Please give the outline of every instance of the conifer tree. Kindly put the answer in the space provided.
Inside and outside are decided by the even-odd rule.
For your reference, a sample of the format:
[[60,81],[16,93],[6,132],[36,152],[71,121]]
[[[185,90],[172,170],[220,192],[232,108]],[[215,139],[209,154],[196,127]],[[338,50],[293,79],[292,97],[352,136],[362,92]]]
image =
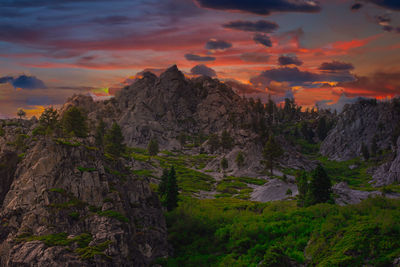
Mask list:
[[244,165],[244,163],[245,159],[242,151],[239,151],[237,154],[237,155],[235,159],[236,164],[239,169],[243,167]]
[[102,119],[101,118],[96,128],[95,138],[95,142],[98,147],[102,147],[104,144],[104,138],[106,127],[106,125]]
[[308,186],[308,193],[306,199],[306,206],[311,205],[319,203],[324,203],[330,200],[331,198],[331,180],[320,163],[313,172]]
[[172,166],[168,174],[168,180],[166,190],[165,200],[165,204],[169,212],[178,206],[178,194],[179,194],[175,169],[174,170],[174,166]]
[[317,127],[317,132],[319,140],[323,141],[326,138],[327,134],[327,128],[326,119],[327,118],[323,117],[319,119]]
[[166,169],[164,169],[162,174],[160,183],[158,187],[158,192],[161,197],[166,195],[168,180],[169,175],[169,171]]
[[26,116],[26,112],[22,109],[19,109],[17,112],[17,117],[18,115],[21,120],[23,116],[24,118]]
[[270,174],[273,175],[273,168],[276,161],[283,155],[283,151],[280,145],[275,139],[272,134],[269,137],[268,141],[265,145],[263,152],[264,162],[266,168],[270,169]]
[[296,182],[298,189],[298,196],[297,205],[301,207],[305,206],[307,193],[308,191],[308,180],[306,172],[303,169],[296,174]]
[[149,141],[147,148],[148,152],[150,156],[156,156],[158,154],[159,150],[159,145],[157,139],[153,138]]
[[122,155],[125,151],[124,139],[120,126],[115,122],[114,122],[111,128],[108,132],[104,137],[105,151],[115,157],[118,157]]
[[39,119],[39,122],[41,126],[46,129],[49,128],[54,129],[58,122],[59,115],[58,114],[57,110],[52,107],[49,107],[44,110]]
[[221,161],[221,167],[224,171],[225,170],[229,167],[228,164],[228,160],[224,157]]
[[64,129],[67,133],[71,133],[77,137],[81,137],[82,138],[87,136],[87,132],[88,130],[86,120],[86,118],[83,112],[78,107],[74,106],[72,106],[63,114],[62,123]]

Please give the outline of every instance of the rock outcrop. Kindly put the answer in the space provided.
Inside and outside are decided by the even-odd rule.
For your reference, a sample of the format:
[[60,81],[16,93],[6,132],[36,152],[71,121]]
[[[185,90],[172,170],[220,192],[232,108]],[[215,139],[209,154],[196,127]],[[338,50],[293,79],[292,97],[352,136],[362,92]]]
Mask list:
[[378,167],[376,171],[374,172],[372,181],[370,182],[375,186],[383,186],[392,184],[396,183],[400,183],[400,136],[397,140],[397,146],[394,159],[384,163]]
[[400,110],[397,106],[396,102],[390,102],[377,103],[376,100],[361,100],[354,104],[347,106],[340,115],[336,126],[331,130],[326,138],[321,145],[320,151],[323,155],[327,156],[332,160],[337,160],[339,161],[348,160],[361,155],[361,148],[363,142],[369,148],[375,136],[378,150],[390,149],[392,143],[391,138],[397,124],[400,119]]
[[[0,221],[0,266],[148,266],[155,258],[168,256],[166,225],[158,198],[145,179],[136,177],[126,168],[127,162],[106,160],[100,151],[92,147],[87,139],[77,140],[54,140],[50,137],[39,137],[38,141],[33,142],[17,166],[10,185],[1,204]],[[14,163],[15,155],[6,158]],[[6,174],[12,174],[6,169]]]

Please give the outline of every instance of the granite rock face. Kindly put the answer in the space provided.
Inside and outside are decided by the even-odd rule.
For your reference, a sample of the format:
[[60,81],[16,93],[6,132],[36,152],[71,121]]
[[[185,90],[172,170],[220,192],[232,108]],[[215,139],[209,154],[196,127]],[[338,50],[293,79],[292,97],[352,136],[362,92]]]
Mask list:
[[397,144],[396,151],[394,155],[393,160],[389,160],[388,162],[384,163],[378,167],[376,171],[374,172],[372,181],[370,182],[375,186],[383,186],[392,184],[400,182],[400,138],[397,139]]
[[400,119],[400,109],[392,103],[377,103],[371,100],[361,100],[356,103],[346,107],[340,115],[336,126],[331,130],[326,138],[321,145],[320,151],[323,155],[327,156],[332,160],[337,160],[339,161],[348,160],[361,155],[361,148],[363,142],[369,148],[374,137],[376,137],[378,149],[383,150],[390,149],[392,144],[391,138],[397,123]]
[[[56,141],[49,137],[41,137],[32,144],[16,167],[9,186],[1,187],[5,198],[1,202],[0,221],[0,266],[148,266],[155,258],[168,256],[167,235],[165,221],[158,198],[151,190],[147,181],[134,176],[123,166],[130,165],[122,160],[116,162],[106,160],[101,152],[93,148],[87,139],[77,140],[72,143]],[[6,156],[13,163],[15,156]],[[75,241],[85,238],[85,243]],[[9,183],[11,179],[5,179]]]

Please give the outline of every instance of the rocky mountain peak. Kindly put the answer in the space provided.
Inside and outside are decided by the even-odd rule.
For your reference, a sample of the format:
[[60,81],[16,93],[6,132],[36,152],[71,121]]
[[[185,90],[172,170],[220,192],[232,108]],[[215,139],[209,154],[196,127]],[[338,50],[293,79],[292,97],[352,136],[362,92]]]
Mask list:
[[184,74],[178,69],[177,65],[173,65],[164,71],[160,76],[160,80],[173,80],[177,79],[178,80],[184,80],[185,78]]

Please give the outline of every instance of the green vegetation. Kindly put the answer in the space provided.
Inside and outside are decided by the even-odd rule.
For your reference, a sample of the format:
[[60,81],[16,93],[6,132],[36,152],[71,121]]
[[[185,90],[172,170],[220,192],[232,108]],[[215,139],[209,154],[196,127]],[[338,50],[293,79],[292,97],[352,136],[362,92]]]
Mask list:
[[159,148],[158,141],[154,138],[150,140],[147,147],[148,153],[151,156],[156,156],[159,152]]
[[78,147],[82,145],[80,142],[72,142],[64,138],[57,138],[54,140],[57,144],[62,145],[73,147]]
[[94,258],[94,256],[99,255],[104,257],[108,259],[111,259],[111,257],[106,255],[104,252],[105,248],[106,250],[112,242],[113,241],[108,240],[104,242],[97,245],[92,246],[88,246],[80,248],[75,249],[75,253],[77,253],[80,257],[82,259],[86,260]]
[[174,248],[174,256],[160,262],[167,266],[256,266],[263,260],[263,266],[280,266],[289,260],[301,264],[307,262],[304,253],[306,249],[307,256],[312,258],[312,264],[319,266],[362,266],[366,265],[381,266],[388,266],[400,252],[400,201],[381,198],[368,199],[360,204],[342,207],[329,204],[320,204],[305,208],[296,207],[295,201],[284,201],[268,203],[261,203],[223,198],[208,200],[185,198],[180,204],[178,208],[167,214],[167,221],[169,229],[169,239]]
[[100,119],[100,120],[96,127],[95,138],[95,142],[97,147],[102,147],[104,144],[104,136],[106,132],[106,125],[102,119]]
[[38,129],[37,133],[44,134],[48,128],[51,129],[55,129],[58,123],[58,120],[59,116],[57,110],[52,107],[48,107],[50,108],[46,108],[39,118],[40,128],[40,132]]
[[81,259],[86,260],[92,259],[96,255],[100,255],[109,258],[104,252],[112,242],[109,240],[94,246],[89,246],[89,244],[93,239],[91,234],[87,233],[83,233],[72,238],[68,238],[69,235],[64,232],[62,233],[58,233],[46,235],[38,236],[27,234],[22,235],[16,238],[16,242],[27,242],[36,240],[41,241],[48,247],[57,246],[66,246],[70,247],[75,243],[78,247],[74,251]]
[[105,136],[104,135],[105,152],[109,154],[113,157],[118,157],[125,153],[126,149],[125,145],[124,144],[124,139],[120,126],[116,123],[114,122],[111,128]]
[[299,190],[298,201],[298,206],[309,206],[314,205],[320,203],[324,203],[332,200],[331,193],[332,193],[331,186],[331,181],[329,177],[326,173],[323,167],[319,164],[313,172],[308,176],[305,171],[300,171],[296,176],[296,182]]
[[178,188],[175,169],[173,165],[168,172],[165,168],[163,171],[163,174],[161,178],[161,181],[158,188],[158,192],[160,196],[161,202],[166,208],[167,206],[167,210],[170,211],[177,207],[178,199]]
[[93,172],[98,170],[95,168],[87,168],[79,166],[80,167],[77,167],[78,170],[83,173],[84,172]]
[[83,111],[79,108],[75,106],[71,106],[66,112],[64,112],[61,122],[65,132],[74,136],[82,138],[86,137],[88,132],[87,119]]
[[19,109],[17,112],[17,116],[21,119],[26,116],[26,113],[23,109]]
[[237,154],[236,159],[235,157],[235,162],[237,166],[239,169],[243,167],[245,164],[245,159],[244,155],[242,151],[239,151]]
[[364,189],[371,188],[371,184],[367,183],[372,179],[371,175],[366,172],[368,168],[374,165],[374,163],[370,162],[363,161],[358,158],[346,161],[334,161],[330,160],[326,157],[317,157],[318,161],[322,164],[327,174],[331,179],[333,184],[340,182],[346,182],[351,188],[358,189]]
[[118,220],[122,222],[129,222],[129,219],[119,212],[112,210],[108,210],[104,211],[97,211],[97,213],[99,216],[103,216],[113,218]]
[[270,171],[270,175],[273,175],[273,168],[275,165],[277,160],[283,155],[283,151],[280,145],[275,139],[272,134],[271,136],[270,134],[268,141],[265,145],[263,152],[264,161],[262,162],[264,163],[266,168],[271,170]]

